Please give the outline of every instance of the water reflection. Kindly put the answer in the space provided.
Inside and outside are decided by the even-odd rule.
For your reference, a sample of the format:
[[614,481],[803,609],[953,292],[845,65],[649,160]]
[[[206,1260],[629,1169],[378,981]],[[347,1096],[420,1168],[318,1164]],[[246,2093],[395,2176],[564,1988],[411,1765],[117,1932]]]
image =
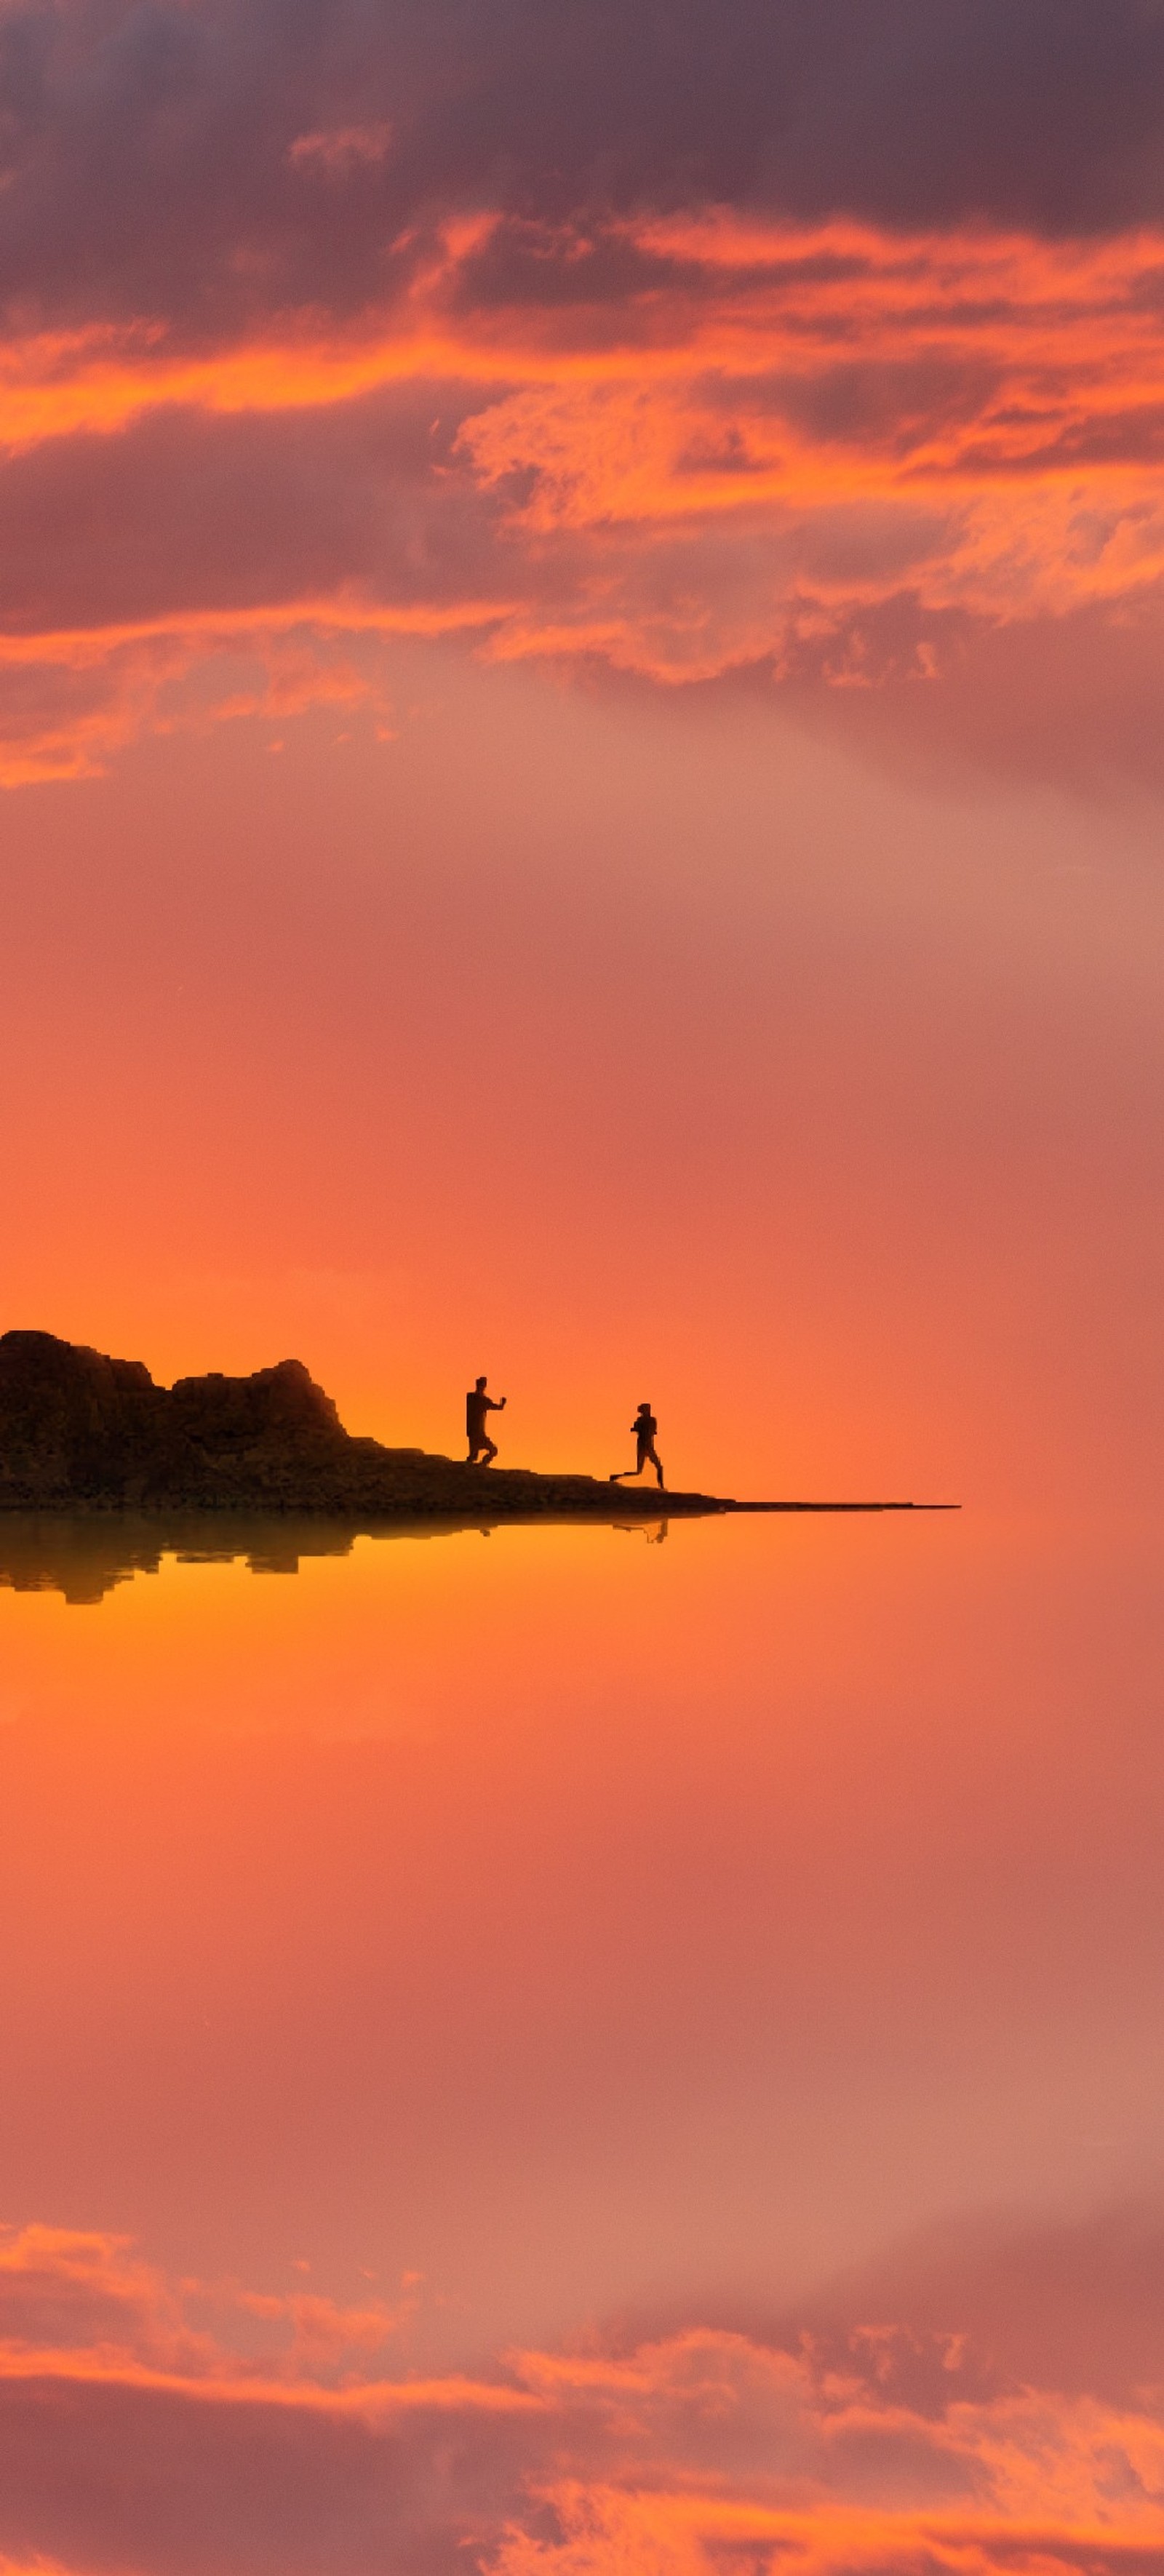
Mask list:
[[[330,2548],[331,2448],[364,2380],[399,2379],[423,2493],[443,2496],[450,2442],[486,2483],[422,2551],[387,2522],[384,2562],[437,2576],[484,2563],[504,2576],[609,2576],[615,2565],[702,2576],[716,2560],[659,2554],[646,2530],[562,2562],[464,2555],[462,2527],[495,2533],[558,2460],[602,2493],[610,2461],[679,2495],[723,2431],[708,2477],[742,2480],[746,2433],[765,2496],[771,2458],[836,2462],[838,2389],[863,2386],[847,2495],[931,2498],[950,2460],[943,2410],[989,2407],[998,2370],[1060,2390],[1069,2364],[1089,2398],[1164,2379],[1164,2254],[1138,2220],[1067,2222],[1156,2181],[1164,2116],[1161,1663],[1164,1641],[1158,1531],[988,1530],[970,1516],[634,1520],[617,1506],[604,1524],[386,1527],[212,1516],[5,1521],[0,1532],[0,2219],[62,2231],[0,2242],[0,2457],[41,2456],[3,2417],[33,2376],[59,2461],[89,2407],[124,2493],[135,2492],[146,2398],[192,2449],[154,2451],[184,2511],[222,2479],[220,2528],[261,2527],[284,2480],[319,2563],[368,2576]],[[229,2467],[261,2433],[257,2379],[299,2372],[300,2395],[271,2418],[272,2467]],[[974,2496],[1015,2428],[975,2414]],[[893,2527],[877,2571],[931,2563],[915,2533]],[[76,2569],[65,2530],[33,2520],[43,2561]],[[154,2567],[148,2548],[109,2536],[100,2563]],[[105,1601],[100,1619],[73,1619],[66,1601]],[[652,2455],[625,2463],[631,2419]],[[944,2222],[905,2254],[889,2240]],[[1103,2477],[1118,2437],[1102,2419]],[[301,2389],[325,2381],[316,2421]]]
[[[254,1574],[297,1575],[304,1560],[350,1557],[357,1538],[406,1541],[453,1537],[470,1531],[489,1539],[498,1524],[477,1517],[448,1515],[390,1520],[188,1511],[137,1516],[130,1514],[0,1514],[0,1587],[23,1593],[57,1591],[73,1606],[95,1606],[137,1574],[157,1575],[167,1558],[186,1565],[244,1565]],[[669,1521],[615,1518],[606,1525],[589,1513],[580,1526],[619,1528],[657,1545],[668,1535]],[[537,1516],[536,1527],[573,1526],[568,1516]],[[505,1526],[526,1526],[507,1514]]]
[[654,1521],[617,1521],[613,1525],[621,1532],[642,1537],[648,1545],[661,1545],[669,1537],[670,1521],[666,1516]]
[[159,1509],[147,1514],[115,1511],[70,1514],[0,1512],[0,1587],[19,1592],[60,1591],[73,1606],[93,1606],[136,1574],[157,1574],[167,1558],[185,1564],[227,1565],[241,1562],[255,1574],[297,1574],[303,1560],[349,1556],[358,1538],[414,1540],[474,1533],[488,1539],[496,1529],[609,1529],[662,1546],[677,1515],[688,1523],[729,1514],[821,1519],[948,1513],[961,1508],[951,1504],[809,1501],[683,1506],[671,1497],[667,1514],[656,1516],[623,1500],[607,1513],[534,1510],[525,1515],[507,1508],[499,1519],[458,1513],[381,1517]]

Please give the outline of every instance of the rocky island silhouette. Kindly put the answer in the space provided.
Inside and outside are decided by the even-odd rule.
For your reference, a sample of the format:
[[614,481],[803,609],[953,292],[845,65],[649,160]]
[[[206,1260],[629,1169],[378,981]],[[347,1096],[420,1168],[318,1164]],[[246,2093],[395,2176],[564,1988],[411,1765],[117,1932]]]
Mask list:
[[[609,1478],[473,1465],[414,1448],[392,1448],[345,1430],[333,1401],[298,1360],[287,1359],[241,1378],[212,1373],[159,1387],[143,1362],[118,1359],[36,1330],[11,1330],[0,1336],[0,1511],[12,1514],[221,1512],[301,1515],[359,1523],[506,1520],[545,1518],[658,1516],[659,1492],[618,1490],[615,1502]],[[902,1502],[752,1502],[694,1492],[667,1493],[669,1516],[755,1511],[878,1511],[923,1508]]]

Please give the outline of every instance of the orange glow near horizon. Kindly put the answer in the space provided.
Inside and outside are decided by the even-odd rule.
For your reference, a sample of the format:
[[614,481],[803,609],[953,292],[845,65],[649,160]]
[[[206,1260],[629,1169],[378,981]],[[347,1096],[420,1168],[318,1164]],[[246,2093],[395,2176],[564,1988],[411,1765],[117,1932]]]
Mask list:
[[1132,826],[1013,799],[957,811],[846,769],[750,712],[701,720],[601,708],[512,669],[466,670],[449,645],[404,638],[386,680],[378,739],[358,727],[338,664],[333,711],[223,728],[176,734],[114,776],[14,801],[2,1062],[9,1101],[7,1319],[145,1361],[158,1379],[300,1357],[358,1432],[456,1454],[465,1387],[482,1367],[509,1400],[501,1452],[508,1464],[613,1470],[643,1394],[659,1413],[672,1480],[726,1493],[918,1497],[1016,1509],[1091,1501],[1134,1513],[1154,1491],[1151,1293],[1125,1301],[1119,1344],[1109,1341],[1111,1277],[1152,1277],[1157,882]]

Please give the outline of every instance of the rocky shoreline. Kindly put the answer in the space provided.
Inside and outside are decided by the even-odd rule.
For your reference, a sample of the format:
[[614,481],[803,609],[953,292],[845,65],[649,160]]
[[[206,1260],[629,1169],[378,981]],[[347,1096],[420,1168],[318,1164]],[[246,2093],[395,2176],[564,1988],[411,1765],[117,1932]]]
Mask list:
[[395,1449],[345,1431],[334,1404],[300,1361],[286,1360],[242,1379],[213,1374],[160,1388],[141,1362],[119,1360],[35,1330],[0,1335],[0,1511],[82,1513],[192,1511],[334,1516],[366,1522],[454,1517],[464,1521],[586,1516],[632,1518],[644,1515],[709,1513],[737,1508],[729,1500],[693,1493],[660,1495],[656,1488],[626,1490],[586,1475],[477,1467],[417,1449]]
[[151,1515],[170,1513],[292,1515],[350,1523],[353,1532],[409,1523],[475,1526],[502,1522],[590,1518],[613,1522],[751,1512],[892,1512],[922,1508],[905,1501],[756,1501],[619,1484],[576,1473],[545,1473],[513,1467],[476,1467],[422,1450],[392,1448],[346,1431],[330,1398],[300,1361],[288,1359],[243,1378],[211,1373],[160,1387],[141,1362],[120,1360],[42,1332],[15,1330],[0,1336],[0,1514]]

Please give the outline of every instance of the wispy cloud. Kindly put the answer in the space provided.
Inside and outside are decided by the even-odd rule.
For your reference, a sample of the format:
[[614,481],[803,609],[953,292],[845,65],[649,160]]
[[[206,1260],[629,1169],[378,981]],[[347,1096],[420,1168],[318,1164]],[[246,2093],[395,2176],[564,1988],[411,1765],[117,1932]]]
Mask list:
[[321,129],[297,135],[288,148],[288,159],[293,166],[322,172],[329,177],[344,178],[362,167],[373,166],[383,161],[392,140],[392,127],[385,121]]

